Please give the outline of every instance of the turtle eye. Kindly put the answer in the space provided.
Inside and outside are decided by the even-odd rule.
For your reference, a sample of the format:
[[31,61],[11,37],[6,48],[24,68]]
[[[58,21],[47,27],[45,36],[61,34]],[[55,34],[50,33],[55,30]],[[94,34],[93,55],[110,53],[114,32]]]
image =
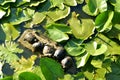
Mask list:
[[43,53],[46,57],[47,56],[51,57],[54,53],[55,49],[54,51],[54,48],[48,45],[45,45],[43,49]]
[[73,61],[71,57],[67,56],[62,60],[61,61],[62,66],[64,69],[68,69],[72,67],[73,63]]
[[65,52],[63,48],[64,47],[58,47],[56,51],[55,49],[55,52],[53,56],[53,57],[59,61],[63,59],[65,56]]
[[44,44],[43,44],[40,42],[37,42],[33,43],[32,47],[33,47],[35,52],[38,52],[43,50]]
[[27,33],[29,34],[26,34],[24,40],[27,41],[32,44],[35,42],[37,42],[39,40],[35,37],[36,36],[31,33]]

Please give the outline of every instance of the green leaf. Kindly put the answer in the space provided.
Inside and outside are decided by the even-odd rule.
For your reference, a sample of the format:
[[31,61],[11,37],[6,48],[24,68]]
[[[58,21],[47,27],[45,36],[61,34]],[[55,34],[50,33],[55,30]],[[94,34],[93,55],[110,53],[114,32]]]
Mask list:
[[77,39],[81,39],[85,40],[89,37],[94,33],[94,28],[95,30],[93,22],[91,19],[82,19],[82,23],[81,25],[80,20],[77,19],[78,14],[77,16],[75,12],[73,12],[72,14],[72,18],[67,22],[69,23],[72,30],[73,34]]
[[77,43],[81,43],[82,41],[77,42],[77,40],[71,40],[68,42],[67,43],[65,46],[65,48],[69,55],[73,56],[77,56],[83,54],[85,51],[85,49],[79,45],[77,45]]
[[31,72],[24,72],[19,75],[19,80],[42,80],[40,77],[35,74]]
[[86,51],[85,50],[83,47],[79,46],[73,46],[68,43],[67,44],[65,47],[65,48],[69,55],[73,56],[77,56],[82,54]]
[[[32,55],[30,58],[26,59],[23,57],[20,59],[16,61],[12,62],[11,66],[14,68],[15,74],[19,74],[20,73],[26,71],[31,71],[35,62],[34,62],[37,57],[36,55]],[[18,76],[19,75],[17,75],[17,76]]]
[[94,57],[93,58],[91,62],[92,65],[96,68],[102,68],[103,58],[103,56],[101,54],[100,56]]
[[[16,25],[29,20],[32,19],[32,16],[35,10],[28,8],[24,9],[20,8],[12,8],[11,11],[11,13],[9,17],[6,17],[8,18],[4,20],[4,22],[8,22],[12,24],[12,25]],[[14,14],[14,15],[13,16],[13,14]]]
[[16,2],[17,6],[20,6],[31,1],[32,0],[17,0]]
[[9,23],[4,23],[2,26],[2,28],[6,36],[6,40],[9,41],[14,40],[19,36],[20,32],[18,31],[16,27]]
[[120,23],[119,18],[120,20],[120,12],[114,12],[114,15],[112,21],[113,24],[119,24]]
[[50,8],[58,7],[60,9],[64,9],[64,7],[63,0],[56,0],[58,1],[54,0],[50,0],[51,4],[51,7]]
[[33,16],[32,24],[39,24],[45,19],[46,15],[42,13],[38,12],[36,12]]
[[43,3],[47,0],[42,0],[36,1],[32,0],[29,4],[30,7],[37,6],[39,6],[40,3]]
[[81,67],[85,66],[85,65],[87,62],[90,56],[90,54],[88,53],[83,54],[85,55],[75,57],[77,68],[81,68]]
[[2,79],[0,79],[1,80],[13,80],[13,77],[11,76],[7,77],[9,76],[6,77]]
[[85,0],[76,0],[78,4],[82,4],[84,1]]
[[64,4],[71,6],[76,6],[77,4],[76,0],[70,0],[72,1],[66,0],[64,0]]
[[50,24],[46,26],[46,29],[50,38],[55,41],[60,42],[64,40],[68,40],[69,38],[67,34],[65,33],[71,33],[71,31],[69,27],[63,24]]
[[46,58],[41,58],[40,63],[40,65],[42,72],[44,75],[46,79],[47,80],[57,80],[57,78],[62,78],[64,74],[63,70],[60,64],[53,60],[54,59]]
[[97,56],[103,54],[107,51],[107,46],[104,44],[99,44],[96,42],[89,42],[91,43],[87,43],[85,46],[86,51],[92,55],[93,56]]
[[46,80],[42,72],[40,67],[39,66],[35,66],[32,71],[34,73],[38,75],[42,80]]
[[6,11],[5,11],[0,8],[0,19],[2,19],[2,18],[6,13]]
[[2,6],[8,3],[12,2],[16,2],[16,0],[2,0],[0,1],[0,5],[2,5]]
[[119,80],[120,78],[120,70],[119,66],[120,68],[119,64],[113,63],[112,62],[111,69],[112,71],[106,75],[106,79],[111,80],[115,79],[113,80]]
[[107,10],[107,4],[106,0],[88,0],[88,3],[83,7],[83,11],[90,15],[95,16],[100,12],[108,11]]
[[108,48],[106,52],[104,53],[107,53],[109,56],[109,54],[113,55],[118,54],[116,55],[120,55],[120,49],[119,51],[120,47],[120,46],[117,42],[113,41],[106,36],[102,34],[99,34],[97,38],[94,40],[98,43],[107,45],[107,49]]
[[105,76],[106,74],[106,69],[105,68],[101,68],[96,70],[95,78],[93,79],[98,80],[106,80]]
[[106,33],[108,37],[109,36],[111,38],[115,38],[119,40],[120,42],[120,24],[115,24],[110,31]]
[[105,12],[104,12],[98,15],[95,21],[96,28],[101,32],[110,30],[112,26],[112,21],[111,23],[114,13],[113,11],[107,11]]
[[116,8],[114,8],[116,12],[120,12],[120,5],[119,7],[120,3],[120,0],[116,0],[115,7]]
[[50,10],[46,12],[46,15],[50,17],[53,21],[57,21],[64,18],[68,16],[70,12],[70,7],[64,6],[66,7],[62,10],[55,8],[54,10]]
[[62,79],[62,78],[58,80],[73,80],[74,80],[74,77],[72,75],[68,74],[64,75],[64,78]]

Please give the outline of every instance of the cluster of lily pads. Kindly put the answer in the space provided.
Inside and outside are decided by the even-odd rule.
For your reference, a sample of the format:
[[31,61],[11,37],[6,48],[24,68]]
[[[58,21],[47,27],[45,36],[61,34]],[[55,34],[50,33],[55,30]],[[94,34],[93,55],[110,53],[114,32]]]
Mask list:
[[[120,77],[119,78],[120,68],[119,70],[120,62],[120,19],[119,21],[120,15],[120,0],[0,0],[0,56],[0,75],[1,79],[0,80],[36,80],[58,80],[56,79],[63,80],[87,80],[85,79],[92,80],[118,80]],[[35,61],[37,58],[36,54],[31,56],[26,59],[23,54],[30,54],[30,52],[27,52],[20,48],[19,47],[18,49],[19,45],[17,42],[17,40],[20,36],[23,31],[24,30],[29,28],[33,29],[40,28],[42,27],[44,30],[46,35],[52,40],[57,42],[63,46],[68,54],[74,58],[76,67],[77,67],[78,71],[76,74],[69,74],[65,73],[58,62],[52,59],[48,58],[42,58],[40,59],[40,63],[39,65],[35,65]],[[3,68],[6,63],[9,63],[10,67],[14,70],[14,73],[9,76],[9,75],[3,72]],[[17,55],[21,55],[20,57]]]

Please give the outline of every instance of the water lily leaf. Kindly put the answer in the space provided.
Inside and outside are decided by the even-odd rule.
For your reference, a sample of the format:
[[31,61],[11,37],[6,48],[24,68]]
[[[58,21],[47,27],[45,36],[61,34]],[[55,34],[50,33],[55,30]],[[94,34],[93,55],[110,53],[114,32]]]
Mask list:
[[16,0],[2,0],[0,1],[0,5],[2,5],[2,6],[8,3],[12,2],[16,2]]
[[63,0],[50,0],[51,4],[51,7],[49,8],[58,7],[60,9],[64,9],[64,7]]
[[62,10],[56,8],[55,10],[51,10],[46,12],[46,15],[50,17],[53,21],[56,21],[64,18],[68,16],[70,12],[70,7],[64,6],[66,7]]
[[32,0],[17,0],[16,2],[17,6],[20,6],[31,1]]
[[103,54],[107,51],[107,46],[104,44],[97,44],[97,42],[93,42],[86,44],[86,46],[85,47],[87,51],[88,52],[93,56],[97,56]]
[[88,53],[84,53],[84,55],[75,57],[77,68],[79,68],[85,66],[85,65],[87,62],[90,56],[90,54]]
[[14,40],[19,36],[20,32],[18,31],[16,27],[9,23],[4,23],[2,26],[2,28],[6,36],[6,40],[9,41]]
[[63,70],[60,64],[58,63],[54,60],[50,58],[41,58],[40,61],[40,65],[42,72],[44,75],[46,79],[47,80],[57,80],[57,78],[63,78],[64,74]]
[[76,45],[77,42],[75,42],[72,40],[71,40],[68,42],[67,43],[65,46],[65,48],[68,54],[72,56],[77,56],[83,54],[85,51],[85,49],[79,45]]
[[66,0],[64,0],[64,4],[71,6],[76,6],[77,4],[76,0],[70,0],[72,1]]
[[29,4],[30,7],[35,6],[37,6],[41,3],[45,2],[47,0],[42,0],[36,1],[32,0]]
[[36,12],[33,16],[32,24],[39,24],[40,23],[45,19],[46,15],[42,13],[38,12]]
[[[29,8],[28,10],[28,8],[24,9],[20,8],[12,8],[11,11],[11,13],[9,17],[6,17],[8,18],[3,21],[5,22],[9,22],[13,25],[16,25],[22,23],[22,22],[30,20],[32,18],[32,14],[33,14],[35,10]],[[13,16],[13,14],[14,14],[14,15]]]
[[113,24],[119,24],[120,23],[119,18],[120,20],[120,12],[115,12],[114,10],[114,15],[112,21]]
[[110,39],[106,36],[102,34],[100,34],[99,33],[98,38],[95,39],[96,42],[100,44],[104,44],[107,45],[107,49],[108,48],[106,52],[104,53],[107,53],[109,56],[109,54],[113,55],[118,54],[116,55],[120,55],[120,45],[116,42]]
[[101,68],[96,70],[95,78],[93,79],[98,80],[106,80],[105,75],[106,77],[106,69],[105,68]]
[[111,64],[111,68],[110,73],[106,74],[106,79],[110,80],[114,80],[112,79],[117,80],[120,78],[120,70],[119,66],[120,68],[119,58],[116,59],[118,60],[114,63],[113,61]]
[[115,10],[116,12],[120,12],[120,5],[119,7],[120,3],[120,0],[116,0],[115,6]]
[[71,31],[71,29],[67,26],[63,24],[49,24],[51,25],[47,25],[46,28],[47,31],[50,38],[55,41],[60,42],[64,40],[68,40],[69,38],[69,36],[65,33],[70,33]]
[[86,50],[82,47],[78,46],[72,46],[68,44],[65,46],[65,48],[69,55],[73,56],[77,56],[84,53],[85,51]]
[[0,8],[0,20],[6,13],[6,11],[5,11]]
[[99,57],[101,56],[97,56],[93,58],[91,62],[92,65],[96,68],[102,68],[103,60],[104,59],[100,58],[104,56]]
[[90,15],[95,16],[100,12],[108,11],[107,10],[107,4],[106,0],[89,0],[87,4],[84,6],[83,11]]
[[93,22],[91,19],[82,19],[82,23],[79,22],[81,21],[77,19],[77,17],[76,13],[73,12],[72,14],[72,18],[67,22],[69,23],[72,30],[73,34],[77,39],[81,39],[85,40],[94,33],[94,29],[95,29]]
[[107,11],[105,12],[104,12],[98,15],[95,21],[96,28],[101,32],[110,30],[112,26],[112,21],[111,23],[114,13],[113,11]]
[[24,72],[19,75],[19,80],[42,80],[39,76],[31,72]]
[[109,36],[111,38],[115,38],[119,40],[120,42],[120,24],[115,24],[110,31],[106,33],[108,37]]
[[75,80],[74,79],[74,77],[72,75],[68,74],[64,75],[64,78],[62,79],[63,78],[57,80]]
[[85,0],[76,0],[78,4],[82,4],[84,1]]

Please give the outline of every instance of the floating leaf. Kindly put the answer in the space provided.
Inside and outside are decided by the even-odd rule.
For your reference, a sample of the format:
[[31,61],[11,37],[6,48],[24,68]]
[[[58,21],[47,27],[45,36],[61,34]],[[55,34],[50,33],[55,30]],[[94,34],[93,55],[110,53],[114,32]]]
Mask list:
[[42,80],[39,76],[31,72],[24,72],[19,75],[19,80]]
[[45,19],[46,15],[42,13],[38,12],[36,12],[33,16],[32,24],[39,24],[40,23]]
[[44,75],[46,79],[47,80],[57,80],[58,77],[61,78],[64,76],[64,73],[62,68],[61,65],[52,59],[48,58],[41,58],[40,63],[40,65],[42,72]]
[[89,36],[90,38],[90,34],[91,36],[94,32],[94,28],[95,30],[93,22],[91,19],[82,19],[82,23],[80,23],[80,22],[77,18],[77,16],[75,12],[72,13],[72,18],[68,21],[72,30],[73,34],[77,39],[81,39],[86,40]]
[[[4,20],[4,22],[8,22],[12,24],[12,25],[16,25],[29,20],[31,19],[33,14],[35,10],[29,8],[28,10],[28,8],[24,9],[20,8],[12,8],[11,11],[11,13],[9,17],[6,17],[8,18]],[[14,15],[13,16],[13,14],[14,14]]]
[[[103,60],[103,56],[99,55],[101,56],[93,57],[93,58],[91,62],[92,65],[96,68],[102,68]],[[101,57],[102,57],[102,58],[101,59]]]
[[116,12],[120,12],[120,5],[119,7],[120,3],[120,0],[116,0],[115,7],[116,8],[114,8]]
[[113,55],[118,54],[116,55],[120,55],[120,45],[116,42],[113,41],[106,36],[102,34],[100,34],[99,33],[98,38],[95,39],[97,42],[98,43],[107,45],[107,49],[106,53]]
[[[83,54],[85,51],[86,50],[82,47],[80,45],[82,42],[82,40],[76,41],[78,40],[72,40],[72,39],[68,42],[67,43],[65,46],[65,48],[69,55],[73,56],[77,56]],[[81,43],[79,45],[77,43]]]
[[46,12],[46,15],[50,17],[53,21],[56,21],[64,18],[68,16],[70,12],[70,7],[64,6],[66,7],[62,10],[56,8],[55,10],[51,10]]
[[105,12],[104,12],[98,15],[95,21],[96,28],[101,32],[110,30],[112,26],[112,21],[111,23],[114,13],[113,11],[107,11]]
[[107,4],[106,0],[88,0],[88,3],[83,7],[83,11],[87,13],[89,15],[95,16],[100,12],[108,11],[107,10]]
[[64,40],[68,40],[69,38],[67,34],[65,33],[70,33],[71,31],[69,27],[63,24],[51,24],[49,25],[48,26],[47,24],[46,29],[48,33],[49,37],[55,41],[60,42]]
[[51,7],[49,8],[58,7],[60,9],[64,9],[64,7],[63,0],[56,0],[58,1],[54,0],[50,0],[51,4]]
[[20,6],[31,1],[32,0],[16,0],[17,7],[18,6]]
[[64,0],[64,4],[71,6],[76,6],[77,4],[76,0],[70,0],[72,1],[66,0]]
[[8,3],[12,2],[16,2],[16,0],[2,0],[0,1],[0,5],[2,5],[2,6]]
[[112,28],[107,34],[106,32],[107,36],[109,36],[111,38],[115,38],[119,40],[120,42],[120,24],[115,24]]
[[74,77],[72,75],[68,74],[64,75],[64,78],[62,79],[62,78],[58,80],[73,80],[74,80]]
[[105,77],[106,73],[106,69],[105,68],[101,68],[96,70],[95,78],[93,79],[98,80],[106,80]]
[[90,54],[88,53],[83,54],[85,55],[75,57],[75,58],[77,62],[76,61],[77,67],[78,68],[85,66],[85,65],[87,62],[90,56]]
[[89,53],[93,56],[97,56],[103,54],[107,51],[107,46],[104,44],[97,44],[97,42],[93,42],[86,44],[86,46],[85,47],[87,52]]
[[6,36],[6,40],[9,41],[14,40],[19,36],[20,32],[18,31],[16,27],[9,23],[4,23],[2,26],[2,28]]

